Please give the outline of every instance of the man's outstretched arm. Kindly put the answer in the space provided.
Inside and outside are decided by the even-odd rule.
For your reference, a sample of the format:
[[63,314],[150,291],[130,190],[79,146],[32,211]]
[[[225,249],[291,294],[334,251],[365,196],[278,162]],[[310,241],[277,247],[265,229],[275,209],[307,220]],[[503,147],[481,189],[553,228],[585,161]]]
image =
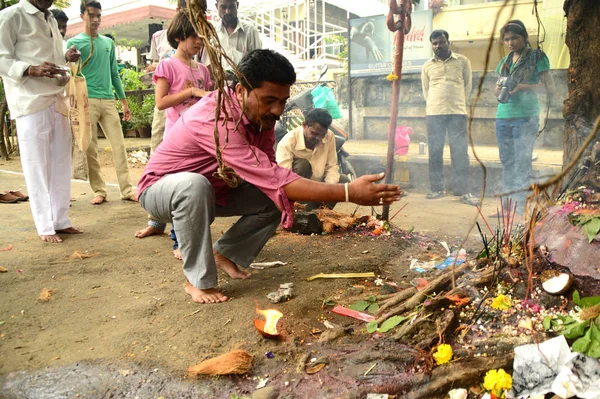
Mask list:
[[[400,187],[396,185],[382,184],[373,184],[377,181],[383,179],[384,173],[374,175],[365,175],[348,184],[348,201],[362,205],[375,205],[390,204],[400,199]],[[345,188],[345,184],[332,184],[322,183],[303,178],[301,178],[287,184],[283,188],[288,198],[294,201],[335,202],[344,202],[346,199]]]

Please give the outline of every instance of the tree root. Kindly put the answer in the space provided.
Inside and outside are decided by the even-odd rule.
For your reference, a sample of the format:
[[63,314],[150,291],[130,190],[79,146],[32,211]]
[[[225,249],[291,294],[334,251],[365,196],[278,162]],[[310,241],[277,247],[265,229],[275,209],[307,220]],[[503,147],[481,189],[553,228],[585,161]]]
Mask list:
[[514,354],[512,352],[504,356],[496,357],[486,357],[470,358],[461,362],[452,362],[435,368],[432,372],[429,378],[425,379],[418,389],[411,389],[411,392],[403,397],[411,399],[429,399],[437,397],[443,397],[451,388],[467,387],[480,383],[483,376],[488,370],[502,368],[506,369],[511,367]]
[[387,299],[383,305],[382,305],[377,313],[377,315],[383,314],[386,310],[411,297],[415,295],[417,292],[416,288],[412,287],[399,292],[399,293],[393,295],[393,297]]
[[493,267],[489,267],[479,272],[472,275],[466,275],[460,278],[456,285],[461,288],[469,286],[479,286],[486,285],[492,282],[494,276],[498,276]]
[[[447,273],[443,274],[432,281],[421,291],[415,294],[403,303],[393,308],[386,312],[386,310],[390,308],[383,309],[383,306],[377,313],[378,317],[377,321],[378,325],[391,316],[401,314],[416,307],[418,305],[425,301],[429,295],[435,292],[440,292],[446,289],[452,280],[452,272]],[[468,267],[467,262],[462,265],[456,267],[455,274],[458,278]],[[405,294],[401,297],[408,295],[404,291],[398,294],[399,298],[401,294]],[[389,303],[395,302],[391,299]],[[401,302],[402,300],[397,301]]]
[[421,317],[412,322],[413,323],[409,322],[405,324],[397,330],[393,337],[395,340],[399,340],[403,338],[411,335],[425,323],[430,322],[429,318],[431,315],[430,313],[429,315]]

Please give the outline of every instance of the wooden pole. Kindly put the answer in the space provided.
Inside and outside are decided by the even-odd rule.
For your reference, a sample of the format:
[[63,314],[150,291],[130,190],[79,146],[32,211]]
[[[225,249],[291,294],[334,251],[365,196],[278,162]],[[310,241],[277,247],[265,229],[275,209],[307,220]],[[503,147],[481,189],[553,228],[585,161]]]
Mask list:
[[[394,150],[395,148],[395,133],[397,122],[399,96],[402,73],[402,69],[404,42],[405,34],[409,33],[411,26],[410,14],[412,10],[412,6],[410,0],[390,0],[389,11],[387,18],[387,26],[390,31],[395,32],[394,41],[394,64],[392,91],[392,100],[390,120],[388,127],[388,144],[385,183],[389,184],[393,183]],[[383,220],[389,221],[389,205],[384,205],[382,213]]]

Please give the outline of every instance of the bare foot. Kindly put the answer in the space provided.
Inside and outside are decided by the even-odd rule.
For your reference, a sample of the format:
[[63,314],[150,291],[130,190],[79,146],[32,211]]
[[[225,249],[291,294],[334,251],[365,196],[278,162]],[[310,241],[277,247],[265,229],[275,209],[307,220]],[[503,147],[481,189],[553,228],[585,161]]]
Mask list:
[[40,235],[41,240],[50,243],[59,243],[63,241],[62,239],[55,234],[56,235]]
[[81,234],[84,232],[80,230],[73,227],[69,227],[69,228],[58,230],[56,230],[56,233],[59,234]]
[[182,260],[182,256],[179,248],[174,250],[173,251],[173,255],[176,259],[181,260]]
[[251,277],[251,274],[239,269],[237,265],[227,258],[213,249],[213,255],[214,253],[215,260],[217,267],[225,271],[231,278],[236,279],[246,279]]
[[153,235],[160,235],[164,233],[164,230],[153,228],[155,227],[148,226],[147,227],[143,229],[138,231],[135,233],[135,237],[140,238],[142,238]]
[[89,202],[93,205],[97,205],[101,204],[106,201],[105,197],[104,197],[100,195],[97,195]]
[[126,198],[123,198],[123,200],[128,201],[138,202],[138,198],[137,194],[132,194],[132,195]]
[[202,290],[197,288],[192,285],[187,281],[185,287],[185,292],[191,296],[193,301],[199,303],[216,303],[228,301],[228,297],[223,295],[219,290],[213,288],[211,289],[206,289]]

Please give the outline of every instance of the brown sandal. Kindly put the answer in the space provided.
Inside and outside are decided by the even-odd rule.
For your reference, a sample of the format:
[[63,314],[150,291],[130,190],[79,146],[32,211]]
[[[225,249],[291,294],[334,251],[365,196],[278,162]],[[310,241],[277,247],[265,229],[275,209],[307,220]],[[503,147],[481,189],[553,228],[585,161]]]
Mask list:
[[0,194],[0,203],[16,203],[20,201],[20,198],[8,192],[4,194]]
[[11,191],[7,190],[6,192],[5,190],[5,194],[10,194],[18,198],[18,201],[27,201],[29,198],[30,197],[24,194],[20,191]]

